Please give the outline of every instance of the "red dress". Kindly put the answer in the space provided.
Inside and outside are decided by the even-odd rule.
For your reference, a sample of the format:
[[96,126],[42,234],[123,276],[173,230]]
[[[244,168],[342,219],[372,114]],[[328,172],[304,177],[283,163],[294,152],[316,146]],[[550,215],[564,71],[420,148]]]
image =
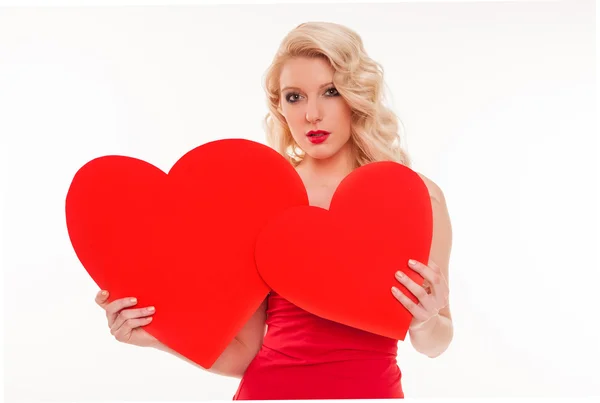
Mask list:
[[377,335],[321,318],[303,310],[272,291],[268,298],[267,321],[268,328],[261,349],[250,364],[241,380],[233,400],[264,400],[400,398],[404,397],[401,382],[401,372],[396,362],[397,340]]

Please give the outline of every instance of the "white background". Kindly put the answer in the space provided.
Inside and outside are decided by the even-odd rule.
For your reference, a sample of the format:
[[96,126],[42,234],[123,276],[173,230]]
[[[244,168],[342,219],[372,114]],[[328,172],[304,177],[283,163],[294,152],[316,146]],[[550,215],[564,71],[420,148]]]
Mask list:
[[594,5],[593,1],[540,3],[411,3],[368,5],[208,5],[167,7],[47,8],[0,9],[0,113],[2,200],[2,269],[4,276],[4,377],[6,401],[175,400],[231,399],[240,381],[208,373],[163,352],[121,344],[110,335],[103,312],[93,301],[97,288],[74,255],[66,230],[63,204],[71,178],[80,166],[99,155],[118,154],[142,158],[166,171],[188,150],[213,139],[241,137],[264,143],[261,121],[267,110],[260,80],[284,35],[302,21],[323,20],[345,24],[362,35],[368,54],[384,66],[391,106],[402,120],[404,137],[416,169],[434,180],[446,195],[455,235],[450,268],[451,305],[456,335],[448,352],[433,360],[414,352],[409,342],[399,344],[399,360],[406,397],[579,397],[598,394],[599,359],[597,290],[599,282],[597,211],[598,154],[595,113]]

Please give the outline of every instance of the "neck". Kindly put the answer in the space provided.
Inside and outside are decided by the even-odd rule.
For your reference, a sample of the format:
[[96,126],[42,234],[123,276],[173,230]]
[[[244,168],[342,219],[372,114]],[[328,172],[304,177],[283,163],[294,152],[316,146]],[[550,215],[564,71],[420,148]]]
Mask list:
[[306,155],[303,160],[298,166],[298,171],[310,178],[314,178],[324,185],[333,184],[337,185],[344,178],[355,168],[353,155],[349,141],[346,146],[334,155],[326,159],[316,159]]

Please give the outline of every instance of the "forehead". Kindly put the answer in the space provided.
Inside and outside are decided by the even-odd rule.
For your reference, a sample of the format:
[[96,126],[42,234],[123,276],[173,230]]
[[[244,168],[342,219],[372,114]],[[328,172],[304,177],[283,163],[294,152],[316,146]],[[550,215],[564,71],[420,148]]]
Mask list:
[[332,81],[333,77],[335,71],[328,61],[320,58],[294,58],[285,62],[282,68],[279,82],[280,88],[291,87],[295,87],[307,90],[316,89],[321,85]]

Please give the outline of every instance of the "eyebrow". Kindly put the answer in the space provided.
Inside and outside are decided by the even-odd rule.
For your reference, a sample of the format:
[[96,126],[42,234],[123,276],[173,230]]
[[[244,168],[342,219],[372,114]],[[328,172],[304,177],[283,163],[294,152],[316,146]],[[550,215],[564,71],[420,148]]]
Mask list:
[[[282,92],[288,89],[293,89],[300,90],[300,88],[296,87],[289,87],[289,86],[284,88],[280,91]],[[333,85],[333,82],[330,82],[323,84],[318,88],[320,89],[324,87],[329,85]]]

